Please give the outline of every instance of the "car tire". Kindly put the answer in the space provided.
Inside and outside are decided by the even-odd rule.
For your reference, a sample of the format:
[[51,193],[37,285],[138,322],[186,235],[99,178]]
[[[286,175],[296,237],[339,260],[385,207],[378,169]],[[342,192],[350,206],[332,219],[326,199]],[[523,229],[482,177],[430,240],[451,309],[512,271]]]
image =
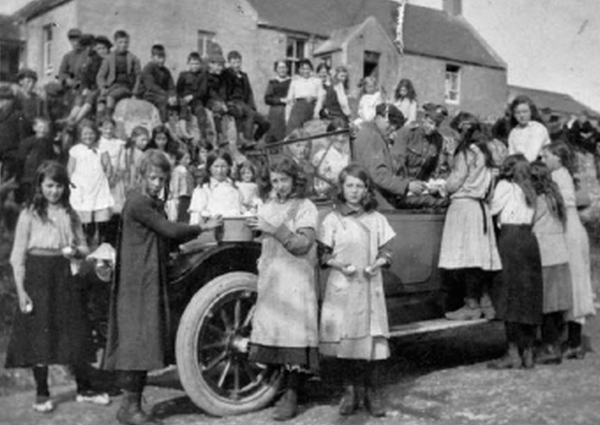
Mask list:
[[242,414],[262,408],[269,404],[275,396],[279,387],[282,375],[281,369],[253,363],[248,360],[248,343],[251,330],[251,319],[256,301],[257,275],[246,272],[231,272],[213,279],[200,289],[189,302],[180,320],[176,340],[176,359],[181,382],[190,399],[199,407],[209,414],[216,416],[226,416]]

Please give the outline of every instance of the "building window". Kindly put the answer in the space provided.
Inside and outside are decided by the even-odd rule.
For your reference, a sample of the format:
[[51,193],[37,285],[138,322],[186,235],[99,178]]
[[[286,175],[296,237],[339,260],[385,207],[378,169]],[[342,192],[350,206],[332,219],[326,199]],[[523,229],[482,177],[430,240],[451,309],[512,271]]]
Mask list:
[[202,57],[200,58],[206,59],[211,51],[211,45],[214,41],[216,34],[212,32],[210,32],[199,30],[198,33],[198,54]]
[[302,39],[287,36],[286,53],[286,62],[290,71],[292,75],[298,73],[299,69],[298,62],[306,57],[306,39]]
[[43,59],[42,61],[44,70],[47,75],[51,74],[53,71],[52,43],[53,41],[53,24],[48,24],[43,27],[43,44],[42,42],[43,50]]
[[460,101],[460,67],[455,65],[446,64],[445,81],[445,101],[449,103],[453,103],[458,104]]

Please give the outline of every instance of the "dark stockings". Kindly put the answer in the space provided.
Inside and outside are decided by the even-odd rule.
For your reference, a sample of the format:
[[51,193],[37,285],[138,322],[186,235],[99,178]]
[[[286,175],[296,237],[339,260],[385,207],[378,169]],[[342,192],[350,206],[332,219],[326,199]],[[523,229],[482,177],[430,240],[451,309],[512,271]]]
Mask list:
[[564,316],[564,312],[555,312],[544,314],[543,321],[541,329],[542,343],[548,345],[554,345],[559,343],[562,337],[565,327]]
[[48,379],[48,366],[37,366],[33,368],[33,374],[36,385],[36,392],[37,396],[42,397],[49,397],[50,393],[49,394]]
[[582,343],[582,325],[576,322],[571,322],[571,321],[567,323],[568,329],[568,346],[572,348],[580,347]]

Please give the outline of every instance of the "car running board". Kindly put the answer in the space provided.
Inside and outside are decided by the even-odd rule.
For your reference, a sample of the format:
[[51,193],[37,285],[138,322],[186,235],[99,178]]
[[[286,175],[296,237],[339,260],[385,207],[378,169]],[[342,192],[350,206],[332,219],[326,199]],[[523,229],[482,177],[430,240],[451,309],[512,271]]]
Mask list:
[[417,334],[430,333],[466,327],[485,324],[491,322],[487,319],[467,320],[463,321],[443,319],[438,319],[415,322],[408,324],[394,326],[390,328],[390,336],[395,338],[413,335]]

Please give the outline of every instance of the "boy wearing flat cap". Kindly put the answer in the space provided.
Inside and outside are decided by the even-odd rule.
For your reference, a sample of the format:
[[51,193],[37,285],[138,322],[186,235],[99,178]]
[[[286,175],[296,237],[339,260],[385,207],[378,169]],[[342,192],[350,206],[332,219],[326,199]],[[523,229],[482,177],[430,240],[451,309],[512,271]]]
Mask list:
[[63,86],[70,90],[78,87],[80,83],[77,78],[81,65],[85,59],[86,53],[80,42],[82,35],[81,30],[74,28],[69,30],[67,35],[72,48],[73,49],[64,55],[59,68],[58,75],[59,80]]

